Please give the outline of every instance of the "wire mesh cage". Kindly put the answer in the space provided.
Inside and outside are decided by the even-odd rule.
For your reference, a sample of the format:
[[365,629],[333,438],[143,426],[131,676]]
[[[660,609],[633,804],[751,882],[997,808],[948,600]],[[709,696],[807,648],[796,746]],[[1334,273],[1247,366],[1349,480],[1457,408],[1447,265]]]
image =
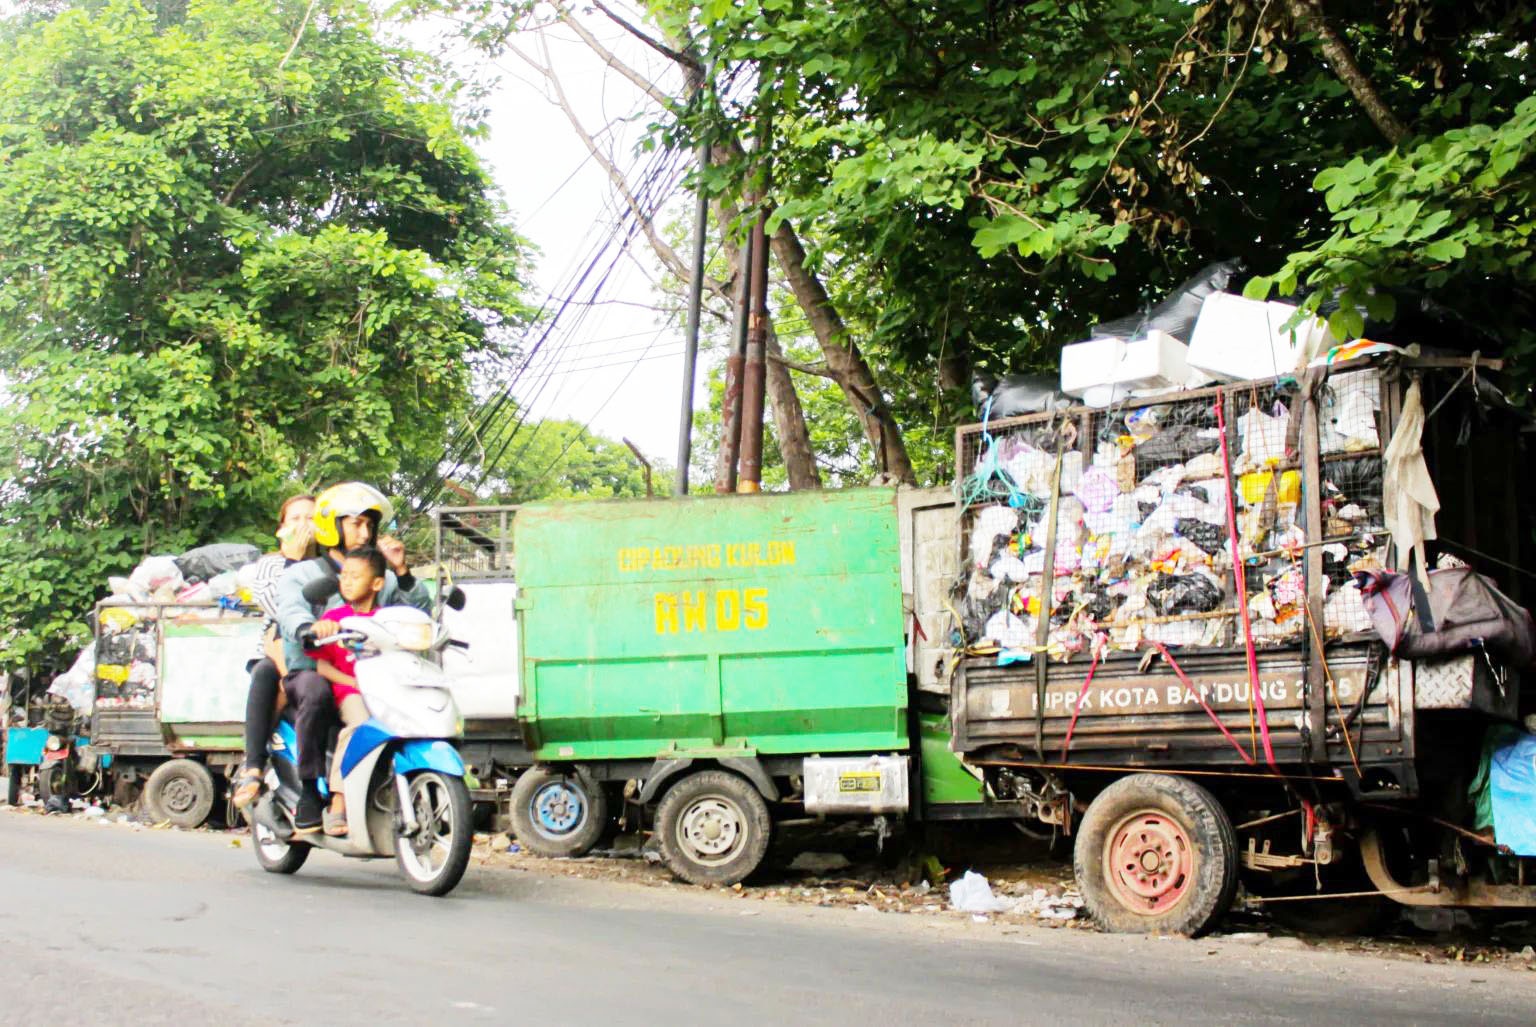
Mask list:
[[[1319,630],[1335,636],[1369,629],[1358,591],[1347,585],[1351,571],[1379,565],[1383,557],[1381,448],[1383,375],[1375,368],[1337,373],[1317,393],[1315,430],[1306,433],[1295,384],[1248,383],[1137,400],[1107,409],[1076,408],[960,428],[957,439],[964,576],[954,592],[965,643],[1065,656],[1086,649],[1100,633],[1114,646],[1133,650],[1145,642],[1192,646],[1228,646],[1242,643],[1237,565],[1246,595],[1248,628],[1257,646],[1295,642],[1305,630],[1308,594],[1322,596],[1325,610]],[[1322,581],[1311,589],[1305,553],[1322,549]],[[1315,483],[1305,479],[1309,455],[1317,469]]]
[[517,506],[486,506],[479,507],[443,508],[436,511],[437,561],[441,570],[453,579],[513,578],[515,570],[512,541],[512,530]]

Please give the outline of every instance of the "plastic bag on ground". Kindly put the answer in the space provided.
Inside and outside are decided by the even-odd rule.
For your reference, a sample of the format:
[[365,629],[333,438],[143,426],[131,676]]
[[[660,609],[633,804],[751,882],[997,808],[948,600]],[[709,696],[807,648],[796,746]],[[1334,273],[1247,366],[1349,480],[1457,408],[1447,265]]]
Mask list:
[[950,884],[950,906],[956,910],[964,912],[985,914],[1006,912],[1014,909],[1014,904],[995,895],[985,877],[973,871],[967,871],[962,877]]

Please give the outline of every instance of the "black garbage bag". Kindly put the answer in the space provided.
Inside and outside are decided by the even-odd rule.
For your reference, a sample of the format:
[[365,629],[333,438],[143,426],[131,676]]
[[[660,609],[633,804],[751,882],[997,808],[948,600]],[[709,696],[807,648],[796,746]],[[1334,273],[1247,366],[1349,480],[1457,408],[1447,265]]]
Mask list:
[[1196,518],[1180,518],[1175,521],[1175,532],[1209,555],[1215,555],[1225,547],[1228,535],[1222,527]]
[[1157,613],[1165,616],[1177,614],[1213,611],[1219,607],[1223,599],[1222,589],[1211,579],[1201,574],[1173,575],[1160,573],[1147,588],[1148,601]]
[[1243,269],[1243,263],[1235,258],[1206,266],[1172,292],[1161,302],[1135,314],[1096,324],[1091,331],[1092,338],[1121,338],[1129,340],[1143,337],[1151,330],[1160,330],[1183,342],[1188,343],[1205,298],[1216,292],[1227,291],[1233,280]]
[[1145,465],[1165,466],[1177,463],[1185,463],[1197,456],[1218,450],[1220,446],[1220,436],[1213,431],[1208,435],[1202,436],[1202,431],[1210,431],[1194,424],[1180,424],[1162,428],[1152,437],[1138,446],[1136,451],[1138,459]]
[[200,547],[190,550],[175,559],[175,563],[187,582],[207,581],[225,571],[236,570],[260,558],[260,550],[254,545],[239,543],[220,543]]
[[136,647],[134,634],[103,634],[98,641],[96,658],[99,663],[111,665],[126,665],[133,661]]
[[[1060,392],[1057,376],[1042,374],[1009,374],[999,380],[990,376],[980,375],[973,379],[972,396],[978,418],[986,414],[988,420],[1048,411],[1066,400]],[[985,409],[988,398],[993,401],[990,410]]]

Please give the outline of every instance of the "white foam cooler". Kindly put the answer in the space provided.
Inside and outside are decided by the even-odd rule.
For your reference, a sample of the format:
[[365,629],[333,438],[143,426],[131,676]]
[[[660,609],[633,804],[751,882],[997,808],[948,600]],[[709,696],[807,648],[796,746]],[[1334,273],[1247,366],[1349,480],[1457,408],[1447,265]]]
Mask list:
[[1317,319],[1302,322],[1296,329],[1284,329],[1298,307],[1274,301],[1257,301],[1233,294],[1217,292],[1205,298],[1188,349],[1188,364],[1197,370],[1224,381],[1267,379],[1295,371],[1301,352],[1325,350],[1333,344],[1325,323]]
[[1106,406],[1136,392],[1156,392],[1205,385],[1211,380],[1191,370],[1187,360],[1188,346],[1161,330],[1151,330],[1145,338],[1129,341],[1117,338],[1093,339],[1064,347],[1061,356],[1061,388],[1066,394],[1082,397],[1089,406]]

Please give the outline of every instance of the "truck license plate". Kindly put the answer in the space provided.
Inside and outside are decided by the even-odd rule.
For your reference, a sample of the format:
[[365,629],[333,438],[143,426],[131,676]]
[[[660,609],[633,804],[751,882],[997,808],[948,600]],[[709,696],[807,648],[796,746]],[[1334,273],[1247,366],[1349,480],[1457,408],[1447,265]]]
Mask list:
[[877,771],[853,771],[840,774],[838,781],[838,791],[843,794],[852,793],[872,793],[881,791],[881,773]]

